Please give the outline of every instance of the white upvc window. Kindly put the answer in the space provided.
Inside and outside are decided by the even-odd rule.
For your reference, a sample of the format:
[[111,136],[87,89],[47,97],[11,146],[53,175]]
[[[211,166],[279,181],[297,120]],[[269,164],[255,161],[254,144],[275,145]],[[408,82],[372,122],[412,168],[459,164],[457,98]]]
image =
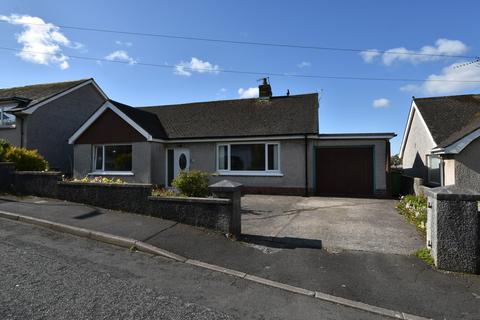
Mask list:
[[12,114],[8,112],[13,107],[4,106],[0,106],[0,126],[11,126],[15,125],[16,119],[16,117]]
[[282,176],[280,169],[280,143],[276,142],[255,142],[245,143],[233,143],[217,144],[216,157],[216,164],[217,172],[223,175],[253,175],[276,176]]
[[128,144],[119,144],[113,145],[93,145],[93,157],[92,166],[93,170],[92,174],[128,175],[132,174],[132,145]]

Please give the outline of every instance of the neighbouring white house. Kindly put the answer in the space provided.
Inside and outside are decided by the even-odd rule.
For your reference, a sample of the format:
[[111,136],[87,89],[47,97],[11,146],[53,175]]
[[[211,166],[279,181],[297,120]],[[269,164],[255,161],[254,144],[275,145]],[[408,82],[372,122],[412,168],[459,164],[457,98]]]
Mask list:
[[469,95],[447,96],[423,98],[413,98],[401,146],[400,154],[405,175],[422,178],[428,186],[453,185],[473,190],[480,191],[480,95],[471,94]]

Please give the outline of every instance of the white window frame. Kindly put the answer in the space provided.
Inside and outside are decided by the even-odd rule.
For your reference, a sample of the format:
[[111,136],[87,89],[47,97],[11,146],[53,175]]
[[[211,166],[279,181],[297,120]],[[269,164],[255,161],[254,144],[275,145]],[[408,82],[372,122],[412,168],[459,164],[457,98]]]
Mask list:
[[[283,173],[281,171],[281,146],[280,142],[276,141],[250,141],[248,142],[237,142],[221,143],[217,143],[215,147],[215,160],[216,162],[215,166],[216,170],[219,175],[230,176],[283,176]],[[265,170],[252,171],[244,170],[231,170],[231,145],[251,145],[253,144],[264,144],[265,148]],[[268,170],[268,145],[276,145],[278,149],[278,169],[274,170]],[[227,169],[219,169],[219,148],[227,146]]]
[[[87,175],[106,175],[133,176],[134,174],[131,170],[129,171],[105,171],[105,147],[108,146],[121,146],[128,145],[132,147],[132,170],[133,168],[133,145],[130,143],[116,143],[112,144],[98,144],[92,145],[92,171]],[[97,153],[97,149],[98,147],[102,147],[102,169],[98,170],[96,167]]]
[[[426,155],[427,165],[427,179],[429,184],[441,186],[443,185],[443,160],[440,156],[433,154],[428,154]],[[433,156],[439,160],[439,181],[433,181],[431,178],[431,160]]]
[[[0,105],[0,127],[7,127],[14,128],[16,123],[16,116],[7,111],[13,108],[13,106],[11,105]],[[13,120],[9,123],[4,123],[4,115]]]

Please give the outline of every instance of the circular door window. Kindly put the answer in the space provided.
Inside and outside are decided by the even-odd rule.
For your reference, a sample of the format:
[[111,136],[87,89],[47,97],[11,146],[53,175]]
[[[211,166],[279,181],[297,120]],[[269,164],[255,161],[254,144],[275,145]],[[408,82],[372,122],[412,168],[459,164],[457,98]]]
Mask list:
[[185,154],[183,152],[179,157],[179,166],[181,170],[185,170],[187,166],[187,158]]

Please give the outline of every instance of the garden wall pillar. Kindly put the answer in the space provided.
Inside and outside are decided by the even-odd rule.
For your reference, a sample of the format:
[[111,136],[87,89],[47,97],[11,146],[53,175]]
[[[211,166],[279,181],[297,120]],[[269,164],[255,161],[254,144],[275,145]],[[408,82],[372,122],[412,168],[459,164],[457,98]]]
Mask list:
[[463,190],[453,185],[451,186],[441,187],[424,190],[428,198],[427,223],[427,244],[431,249],[431,253],[437,267],[441,269],[452,271],[472,273],[480,273],[480,223],[479,206],[480,194],[469,190]]
[[232,210],[231,217],[229,225],[229,233],[238,239],[241,234],[241,190],[242,184],[235,182],[227,180],[223,180],[209,186],[209,190],[218,198],[226,198],[231,200],[232,204]]

